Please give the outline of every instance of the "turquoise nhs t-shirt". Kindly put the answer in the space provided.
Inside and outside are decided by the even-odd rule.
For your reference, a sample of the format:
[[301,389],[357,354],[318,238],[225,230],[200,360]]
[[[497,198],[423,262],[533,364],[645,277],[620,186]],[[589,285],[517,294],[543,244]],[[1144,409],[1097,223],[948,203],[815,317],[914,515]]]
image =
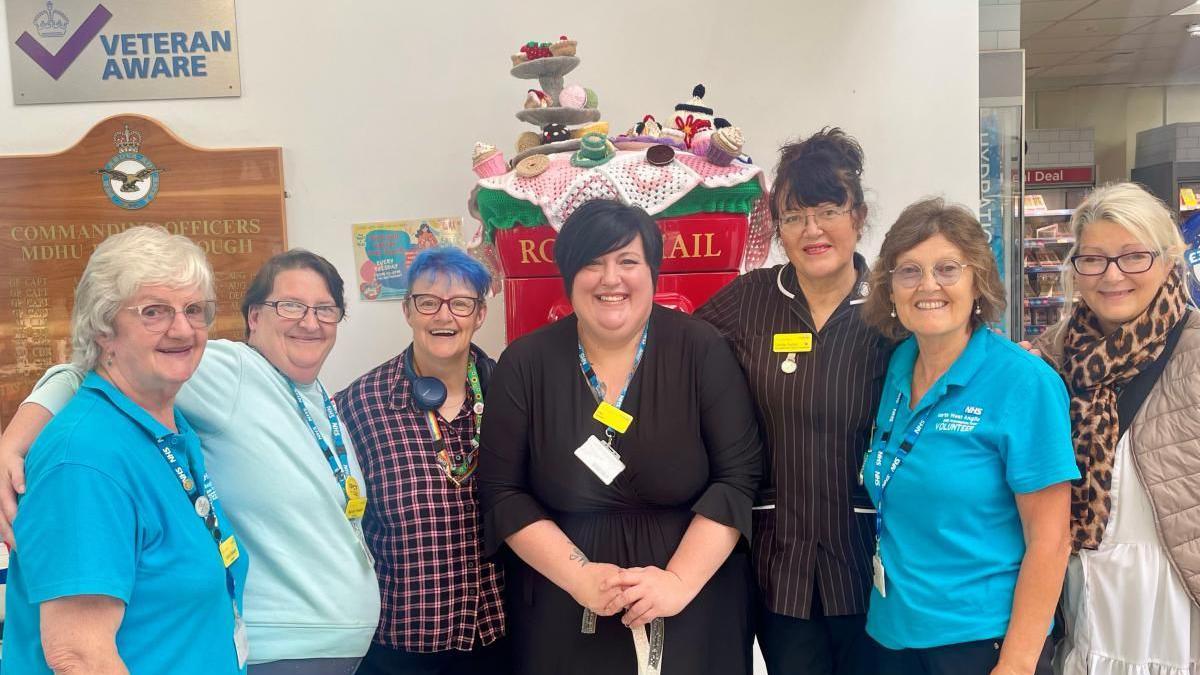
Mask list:
[[[876,454],[884,431],[893,428],[882,460],[881,481],[904,437],[925,410],[930,410],[925,427],[887,486],[882,512],[881,556],[886,572],[886,598],[873,588],[866,630],[878,642],[889,649],[926,648],[1005,636],[1007,630],[1018,573],[1026,547],[1014,494],[1029,493],[1078,477],[1071,438],[1067,391],[1059,376],[1043,361],[986,328],[978,328],[955,363],[910,411],[911,376],[919,348],[911,337],[898,346],[890,361],[871,446],[864,464],[864,483],[877,508],[881,497],[875,476]],[[888,422],[899,395],[894,426]]]
[[[89,372],[78,394],[44,429],[26,458],[27,494],[21,499],[14,527],[18,546],[11,558],[7,589],[2,661],[4,673],[50,673],[42,653],[39,606],[42,602],[75,595],[105,595],[125,602],[124,616],[116,635],[117,650],[130,672],[208,675],[245,673],[238,665],[234,643],[234,616],[222,559],[213,539],[154,440],[166,436],[180,465],[198,481],[206,473],[197,436],[177,410],[175,435],[104,379]],[[232,568],[239,607],[248,564],[244,548]],[[219,500],[212,501],[224,537],[234,534]]]

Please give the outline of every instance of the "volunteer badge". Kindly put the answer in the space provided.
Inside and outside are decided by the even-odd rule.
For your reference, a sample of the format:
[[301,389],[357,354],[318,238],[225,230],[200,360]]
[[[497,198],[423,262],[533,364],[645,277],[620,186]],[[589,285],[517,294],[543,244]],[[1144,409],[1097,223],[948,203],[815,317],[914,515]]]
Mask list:
[[159,187],[159,173],[164,170],[157,167],[144,155],[139,152],[142,136],[137,130],[131,130],[126,123],[123,131],[114,134],[114,140],[118,153],[110,158],[104,167],[95,171],[101,178],[102,187],[112,203],[121,208],[132,210],[143,208],[156,197]]

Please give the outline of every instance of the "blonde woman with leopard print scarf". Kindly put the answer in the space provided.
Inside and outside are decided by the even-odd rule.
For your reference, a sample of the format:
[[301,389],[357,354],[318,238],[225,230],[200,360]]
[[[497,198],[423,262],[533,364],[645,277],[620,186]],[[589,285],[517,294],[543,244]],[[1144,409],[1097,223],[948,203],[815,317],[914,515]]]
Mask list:
[[1184,244],[1167,208],[1135,183],[1121,183],[1098,188],[1075,211],[1071,225],[1076,244],[1070,258],[1070,282],[1080,297],[1039,344],[1068,384],[1075,451],[1082,478],[1072,486],[1072,551],[1063,598],[1067,636],[1057,655],[1063,675],[1195,675],[1200,659],[1200,413],[1200,313],[1190,310],[1180,265]]

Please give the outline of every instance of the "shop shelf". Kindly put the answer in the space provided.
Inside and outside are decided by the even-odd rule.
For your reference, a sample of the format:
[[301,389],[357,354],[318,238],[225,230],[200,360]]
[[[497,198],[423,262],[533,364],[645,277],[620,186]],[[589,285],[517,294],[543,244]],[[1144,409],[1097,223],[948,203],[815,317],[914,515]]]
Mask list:
[[1036,266],[1027,266],[1024,268],[1026,273],[1061,273],[1065,267],[1064,265],[1058,265],[1044,266],[1038,265]]
[[1074,213],[1074,209],[1052,209],[1054,210],[1034,211],[1026,211],[1023,215],[1027,218],[1058,217],[1069,216]]
[[1025,238],[1024,242],[1027,247],[1042,247],[1048,245],[1072,244],[1076,241],[1074,237],[1066,236],[1068,237],[1039,237]]
[[1025,298],[1023,302],[1024,306],[1029,307],[1040,307],[1059,306],[1064,304],[1065,300],[1065,296],[1040,296]]

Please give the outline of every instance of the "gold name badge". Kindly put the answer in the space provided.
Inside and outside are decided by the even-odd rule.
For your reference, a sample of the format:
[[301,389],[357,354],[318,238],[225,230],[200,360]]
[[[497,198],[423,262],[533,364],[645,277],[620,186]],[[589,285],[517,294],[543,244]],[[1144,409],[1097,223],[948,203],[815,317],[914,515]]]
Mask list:
[[593,415],[594,419],[611,428],[620,433],[625,433],[633,420],[633,416],[606,402],[602,401],[598,406]]
[[235,537],[231,535],[220,544],[219,549],[223,560],[224,566],[228,568],[239,558],[240,554]]
[[355,520],[362,518],[365,512],[367,503],[367,499],[363,497],[359,497],[349,499],[345,508],[345,514],[348,519]]
[[812,333],[782,333],[773,335],[773,351],[776,353],[791,353],[808,352],[812,351]]

